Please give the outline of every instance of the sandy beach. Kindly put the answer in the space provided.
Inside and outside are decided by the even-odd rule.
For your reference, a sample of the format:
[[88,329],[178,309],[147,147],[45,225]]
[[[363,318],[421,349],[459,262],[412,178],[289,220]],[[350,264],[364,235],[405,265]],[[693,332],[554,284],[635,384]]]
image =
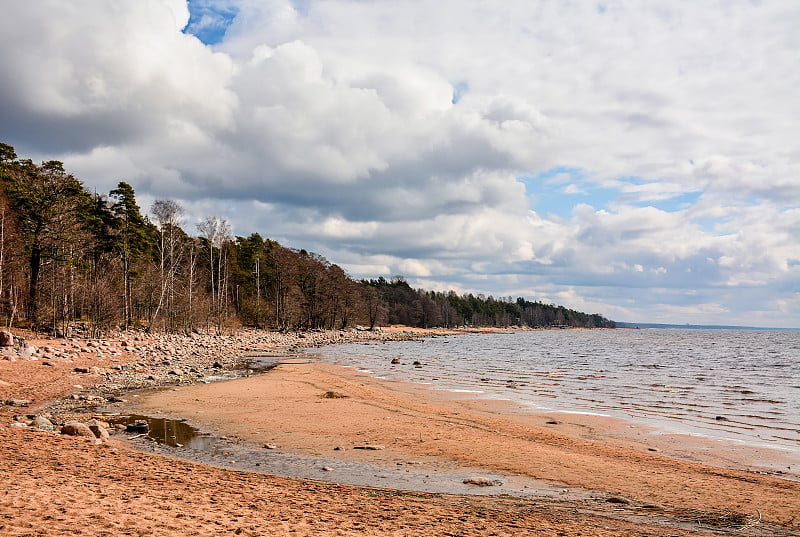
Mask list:
[[[0,467],[3,485],[0,494],[0,533],[7,535],[520,535],[800,535],[800,483],[786,476],[768,475],[758,469],[759,451],[691,444],[675,438],[654,436],[623,422],[585,416],[533,414],[503,403],[456,398],[408,384],[380,381],[350,369],[291,357],[267,374],[211,384],[188,384],[133,394],[117,410],[175,417],[261,451],[265,461],[278,451],[332,460],[331,468],[317,468],[319,479],[294,479],[177,459],[175,450],[156,453],[138,450],[120,434],[101,444],[14,424],[13,413],[32,413],[49,399],[68,394],[89,380],[74,371],[104,359],[124,363],[143,360],[136,350],[118,346],[104,355],[89,353],[44,367],[35,361],[0,362],[0,399],[20,398],[27,393],[32,402],[25,410],[4,405],[0,430]],[[454,489],[492,490],[493,495],[445,494],[394,490],[390,478],[379,488],[330,483],[339,462],[344,466],[362,464],[393,469],[453,473],[463,467],[476,477],[499,478],[496,488],[454,482]],[[502,490],[515,485],[531,487],[524,494],[504,494]]]

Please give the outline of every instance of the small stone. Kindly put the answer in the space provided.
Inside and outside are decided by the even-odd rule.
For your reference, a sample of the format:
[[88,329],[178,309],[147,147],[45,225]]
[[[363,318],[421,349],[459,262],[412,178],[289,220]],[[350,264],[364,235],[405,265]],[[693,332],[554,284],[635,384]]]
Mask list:
[[22,399],[12,399],[4,401],[4,404],[8,406],[19,407],[27,407],[29,406],[31,402],[30,400]]
[[615,504],[619,504],[626,505],[630,504],[630,501],[624,498],[616,496],[612,496],[608,498],[607,497],[606,502]]
[[42,430],[50,431],[54,431],[54,426],[51,421],[43,416],[37,416],[32,420],[32,425]]
[[89,373],[89,369],[84,367],[76,367],[72,370],[76,373],[79,373],[84,374]]
[[273,444],[267,443],[268,444],[264,444],[263,447],[264,449],[273,450],[278,449],[278,446],[277,446]]
[[728,421],[728,419],[726,417],[722,416],[716,416],[715,420],[720,421]]
[[138,421],[136,422],[127,424],[125,428],[126,432],[137,433],[147,433],[149,430],[149,424],[144,421]]
[[0,347],[10,347],[14,345],[14,336],[10,332],[5,330],[0,330]]
[[325,472],[330,472],[334,470],[331,467],[325,466],[320,469]]
[[384,450],[385,446],[381,445],[377,445],[365,444],[367,445],[359,446],[355,446],[354,449],[367,450]]
[[95,420],[87,426],[94,435],[97,438],[101,441],[106,441],[111,437],[105,427]]
[[486,477],[478,476],[472,476],[474,477],[469,477],[463,480],[463,483],[473,485],[485,487],[496,486],[502,486],[503,482],[501,480],[491,479]]
[[401,362],[399,358],[394,358],[391,360],[391,364],[400,364]]

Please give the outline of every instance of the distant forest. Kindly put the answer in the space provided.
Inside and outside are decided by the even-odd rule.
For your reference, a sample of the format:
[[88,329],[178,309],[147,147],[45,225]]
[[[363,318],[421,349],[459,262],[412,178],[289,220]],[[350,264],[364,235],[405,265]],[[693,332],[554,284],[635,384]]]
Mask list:
[[313,253],[283,246],[256,233],[246,237],[234,237],[228,221],[211,215],[189,232],[183,229],[183,209],[174,200],[156,200],[149,216],[141,212],[132,186],[122,181],[106,195],[90,192],[56,160],[39,164],[18,158],[13,147],[0,143],[0,322],[6,325],[64,334],[78,325],[97,335],[119,327],[176,332],[209,329],[220,331],[242,325],[280,330],[345,329],[360,325],[370,329],[387,324],[403,324],[414,327],[507,327],[517,325],[536,327],[615,327],[614,323],[598,314],[591,315],[537,302],[412,289],[402,277],[355,281],[340,267]]

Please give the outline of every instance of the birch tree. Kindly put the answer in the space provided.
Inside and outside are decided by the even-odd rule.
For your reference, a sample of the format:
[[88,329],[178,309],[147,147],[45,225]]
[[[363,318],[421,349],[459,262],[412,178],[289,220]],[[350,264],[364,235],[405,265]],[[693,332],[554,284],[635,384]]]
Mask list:
[[180,241],[183,233],[180,227],[183,215],[183,209],[178,203],[172,200],[156,200],[151,211],[156,219],[159,230],[158,246],[159,278],[159,295],[157,303],[150,315],[148,330],[152,329],[154,323],[164,308],[168,311],[166,326],[172,329],[172,324],[170,320],[170,314],[173,310],[175,294],[175,283],[181,260],[183,254]]

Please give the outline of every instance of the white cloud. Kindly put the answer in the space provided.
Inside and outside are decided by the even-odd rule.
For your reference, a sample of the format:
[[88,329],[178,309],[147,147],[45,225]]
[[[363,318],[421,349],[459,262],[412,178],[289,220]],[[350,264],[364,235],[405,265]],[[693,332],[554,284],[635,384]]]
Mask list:
[[[526,294],[635,320],[740,322],[747,325],[753,310],[762,324],[800,325],[796,282],[799,278],[800,135],[800,72],[796,68],[800,6],[790,1],[671,4],[658,6],[623,0],[598,7],[590,2],[413,0],[408,2],[337,0],[201,0],[189,32],[218,31],[236,14],[222,41],[209,47],[184,32],[190,16],[181,0],[143,0],[129,3],[40,1],[16,4],[0,22],[0,55],[6,76],[0,78],[0,119],[7,141],[25,156],[60,159],[88,184],[107,191],[123,178],[133,184],[143,201],[168,196],[182,200],[192,220],[213,214],[229,217],[239,235],[255,231],[327,255],[359,277],[406,272],[418,284],[499,295]],[[559,211],[530,212],[528,196],[537,197],[536,186],[519,180],[556,169],[543,186],[562,187]],[[600,185],[608,197],[593,199]],[[577,193],[587,203],[572,207]]]

